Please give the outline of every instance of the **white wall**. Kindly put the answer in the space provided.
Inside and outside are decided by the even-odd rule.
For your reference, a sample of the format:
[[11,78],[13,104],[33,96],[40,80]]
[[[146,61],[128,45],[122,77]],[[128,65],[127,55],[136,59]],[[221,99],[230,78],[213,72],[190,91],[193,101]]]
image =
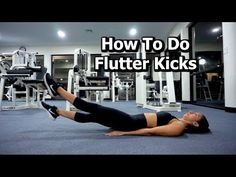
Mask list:
[[224,74],[225,98],[225,107],[232,108],[236,109],[236,74],[235,70],[236,64],[236,23],[224,22],[223,25],[223,44],[224,64]]
[[[190,101],[190,73],[188,72],[181,72],[177,73],[182,76],[181,82],[182,94],[182,101]],[[191,23],[189,22],[183,22],[176,25],[176,26],[172,31],[170,35],[175,36],[181,35],[181,39],[189,39],[188,32],[188,28]],[[185,56],[186,59],[189,59],[189,53],[181,53],[181,55]]]
[[[180,73],[182,76],[182,84],[181,82],[182,88],[182,101],[190,101],[190,77],[189,72],[173,72],[174,80],[179,80],[180,78]],[[188,26],[192,23],[188,22],[180,22],[173,28],[169,35],[170,36],[181,36],[181,39],[187,39],[189,38],[188,33]],[[159,79],[158,75],[158,72],[154,72],[153,70],[153,77],[156,81],[157,80]],[[186,59],[189,59],[189,53],[182,53],[182,55],[186,57]]]
[[178,36],[180,34],[182,33],[180,32],[184,31],[182,30],[188,28],[188,27],[190,24],[190,22],[181,22],[179,23],[174,27],[170,33],[169,37],[170,36]]
[[[188,38],[187,33],[188,35],[188,31],[185,30],[188,30],[188,24],[189,26],[190,22],[181,22],[179,23],[173,28],[168,36],[168,37],[171,36],[176,36],[180,35],[183,36],[183,35],[185,36],[181,38]],[[175,72],[174,74],[173,72],[174,80],[179,80],[180,78],[180,74],[179,72]],[[156,73],[153,69],[153,79],[155,80],[159,80],[159,76],[157,71]],[[189,56],[185,56],[186,58]],[[165,78],[162,79],[165,80]]]

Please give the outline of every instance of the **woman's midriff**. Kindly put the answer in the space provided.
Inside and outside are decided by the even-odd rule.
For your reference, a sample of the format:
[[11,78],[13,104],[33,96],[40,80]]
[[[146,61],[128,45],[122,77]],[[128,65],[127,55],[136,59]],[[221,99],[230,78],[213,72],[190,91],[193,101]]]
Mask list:
[[144,113],[147,123],[147,127],[150,128],[158,126],[157,125],[157,118],[156,113]]

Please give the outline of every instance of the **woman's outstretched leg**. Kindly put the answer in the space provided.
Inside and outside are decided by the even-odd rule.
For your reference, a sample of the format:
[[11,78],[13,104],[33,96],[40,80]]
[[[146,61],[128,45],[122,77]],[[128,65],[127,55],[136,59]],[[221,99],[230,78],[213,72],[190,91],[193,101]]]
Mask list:
[[76,112],[74,111],[68,111],[61,109],[57,109],[56,111],[59,116],[62,116],[68,118],[72,120],[74,120]]
[[73,120],[77,122],[83,123],[90,122],[94,122],[99,123],[101,122],[97,121],[99,119],[96,119],[97,115],[93,114],[80,113],[78,112],[72,111],[68,111],[61,109],[57,108],[56,106],[52,106],[45,103],[46,102],[41,102],[42,105],[45,110],[49,113],[51,119],[52,118],[53,120],[57,119],[58,116],[62,116],[69,119]]
[[56,106],[52,106],[48,104],[46,104],[46,103],[42,101],[41,103],[43,108],[49,113],[50,119],[51,117],[54,121],[58,116],[61,116],[74,120],[75,114],[75,112],[71,111],[64,111],[60,109],[59,110]]
[[98,109],[102,106],[95,103],[89,102],[88,102],[77,97],[63,89],[63,88],[52,79],[49,73],[46,73],[44,77],[44,82],[48,90],[49,94],[53,97],[59,95],[63,98],[68,101],[72,104],[78,109],[79,109],[83,111],[94,113],[98,111]]
[[61,115],[74,120],[78,122],[96,122],[106,126],[115,128],[117,129],[124,128],[126,129],[133,125],[133,121],[132,117],[128,114],[119,110],[112,108],[103,106],[95,103],[89,102],[86,101],[78,97],[76,97],[72,94],[68,92],[61,87],[52,79],[49,73],[46,73],[44,77],[44,81],[47,88],[51,96],[54,96],[59,95],[73,104],[76,108],[86,112],[89,112],[91,114],[84,114],[76,112],[68,112],[64,111],[58,112],[57,108],[52,107],[47,108],[48,112],[53,115],[52,116],[52,117]]
[[76,98],[77,97],[72,94],[68,92],[61,87],[58,87],[57,89],[57,93],[63,98],[68,101],[72,104],[73,104]]
[[68,101],[69,101],[72,105],[76,97],[72,94],[63,89],[61,86],[52,79],[49,73],[46,73],[44,76],[44,83],[47,88],[47,89],[49,93],[52,97],[59,95],[63,98]]

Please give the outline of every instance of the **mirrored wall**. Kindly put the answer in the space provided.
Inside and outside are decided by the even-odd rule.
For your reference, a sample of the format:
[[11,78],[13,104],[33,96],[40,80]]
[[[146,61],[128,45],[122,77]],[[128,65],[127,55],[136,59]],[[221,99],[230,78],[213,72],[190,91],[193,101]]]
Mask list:
[[199,68],[198,72],[193,73],[191,79],[193,80],[192,85],[193,101],[197,104],[211,107],[220,108],[224,109],[224,83],[223,58],[222,23],[220,22],[201,22],[194,24],[191,28],[192,46],[192,57],[199,60]]

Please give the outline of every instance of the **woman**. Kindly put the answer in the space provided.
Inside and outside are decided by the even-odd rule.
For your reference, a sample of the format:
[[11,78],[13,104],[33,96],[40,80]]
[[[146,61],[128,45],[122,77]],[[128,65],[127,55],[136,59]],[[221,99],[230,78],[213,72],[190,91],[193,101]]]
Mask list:
[[184,114],[182,118],[177,118],[167,112],[147,113],[135,115],[130,115],[113,108],[106,107],[98,104],[85,101],[81,99],[66,91],[55,82],[47,72],[44,77],[44,82],[51,96],[59,95],[67,100],[77,108],[88,113],[81,113],[73,111],[67,111],[60,109],[55,106],[51,106],[42,101],[43,108],[46,109],[52,118],[55,119],[59,116],[62,116],[78,122],[84,123],[89,122],[95,122],[105,126],[110,127],[115,130],[105,134],[109,136],[134,135],[145,135],[168,136],[179,136],[183,134],[186,130],[190,132],[207,132],[209,124],[206,118],[202,113],[198,112],[189,112]]

